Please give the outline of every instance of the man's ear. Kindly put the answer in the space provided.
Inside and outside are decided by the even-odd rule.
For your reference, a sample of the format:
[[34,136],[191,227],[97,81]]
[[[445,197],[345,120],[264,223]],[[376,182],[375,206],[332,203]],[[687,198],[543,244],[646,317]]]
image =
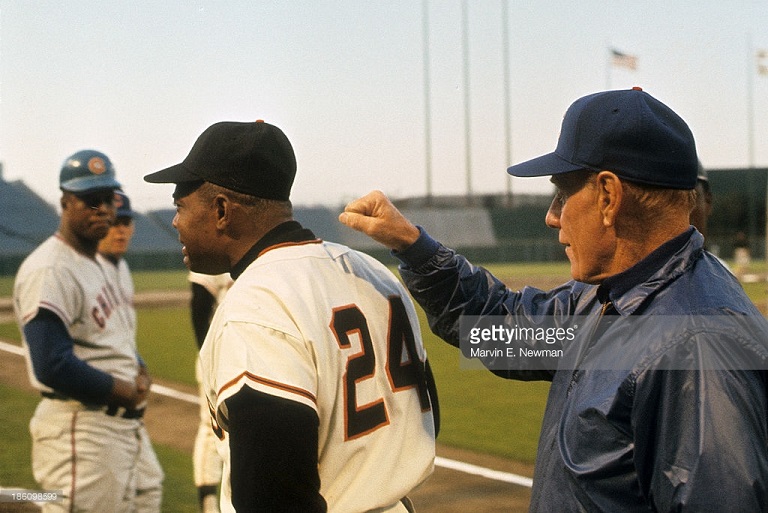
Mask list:
[[603,226],[608,227],[614,225],[622,204],[624,188],[622,183],[618,176],[610,171],[601,171],[597,176],[596,182],[598,189],[598,206],[602,218]]
[[223,230],[231,221],[232,211],[232,204],[227,196],[219,193],[213,200],[216,218],[216,226],[219,230]]

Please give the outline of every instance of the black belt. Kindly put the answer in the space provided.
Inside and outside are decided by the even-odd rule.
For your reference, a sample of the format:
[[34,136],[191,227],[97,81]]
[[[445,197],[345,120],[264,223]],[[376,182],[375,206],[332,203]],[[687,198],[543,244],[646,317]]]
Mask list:
[[[112,405],[104,406],[101,409],[107,416],[116,416],[127,419],[138,419],[143,417],[146,408],[133,409]],[[57,400],[71,400],[71,398],[55,392],[41,392],[41,395],[45,398]]]
[[109,416],[118,416],[127,419],[139,419],[143,417],[146,408],[133,409],[117,406],[111,405],[106,408],[105,414]]

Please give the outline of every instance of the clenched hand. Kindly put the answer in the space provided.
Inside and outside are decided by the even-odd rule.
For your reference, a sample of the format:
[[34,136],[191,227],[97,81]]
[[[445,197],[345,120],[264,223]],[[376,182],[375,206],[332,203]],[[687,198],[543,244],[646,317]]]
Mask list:
[[349,227],[365,234],[390,249],[401,251],[413,244],[419,238],[419,229],[412,223],[397,209],[382,191],[372,191],[366,195],[349,203],[339,217],[339,221]]

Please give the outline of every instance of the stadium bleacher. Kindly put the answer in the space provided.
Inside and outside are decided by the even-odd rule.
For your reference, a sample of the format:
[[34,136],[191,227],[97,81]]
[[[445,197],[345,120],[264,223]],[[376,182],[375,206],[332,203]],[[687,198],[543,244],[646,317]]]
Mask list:
[[[59,222],[59,214],[56,208],[44,200],[21,181],[5,181],[0,168],[0,203],[2,210],[0,217],[0,274],[14,274],[23,258],[38,245],[57,230]],[[151,214],[135,213],[136,232],[127,257],[129,263],[143,267],[156,263],[160,268],[175,267],[183,267],[180,257],[180,248],[177,236],[170,223],[173,217],[173,210],[170,210],[170,218],[161,211]]]
[[[513,208],[491,204],[489,198],[475,205],[467,205],[462,198],[443,197],[430,204],[416,197],[395,202],[404,214],[446,245],[461,251],[468,256],[485,261],[490,261],[515,257],[547,260],[562,258],[562,249],[542,221],[549,202],[547,197]],[[0,219],[0,275],[13,275],[24,257],[57,229],[59,221],[58,209],[44,200],[21,181],[5,181],[0,166],[0,204],[2,208]],[[175,209],[161,209],[148,212],[135,212],[135,234],[126,258],[133,270],[156,269],[184,269],[177,233],[172,225]],[[363,235],[341,225],[337,218],[343,207],[311,206],[294,205],[294,217],[322,239],[341,243],[366,252],[383,261],[395,263],[387,249]],[[512,222],[535,217],[536,222]]]

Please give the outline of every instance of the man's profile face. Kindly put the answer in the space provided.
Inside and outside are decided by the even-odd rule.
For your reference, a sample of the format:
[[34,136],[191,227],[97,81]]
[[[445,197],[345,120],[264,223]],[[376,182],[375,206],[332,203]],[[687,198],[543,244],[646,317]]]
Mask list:
[[565,252],[571,264],[571,275],[573,279],[587,283],[597,283],[603,279],[613,256],[612,248],[605,238],[605,230],[598,206],[598,190],[594,172],[584,170],[553,176],[551,180],[556,187],[556,194],[546,216],[546,225],[559,230],[558,241],[565,246]]
[[192,271],[207,274],[218,274],[229,271],[228,262],[221,243],[221,234],[217,228],[218,214],[215,201],[211,200],[204,194],[205,184],[192,187],[187,184],[178,184],[173,196],[176,213],[172,224],[179,234],[179,239],[182,244],[182,252],[185,265]]

